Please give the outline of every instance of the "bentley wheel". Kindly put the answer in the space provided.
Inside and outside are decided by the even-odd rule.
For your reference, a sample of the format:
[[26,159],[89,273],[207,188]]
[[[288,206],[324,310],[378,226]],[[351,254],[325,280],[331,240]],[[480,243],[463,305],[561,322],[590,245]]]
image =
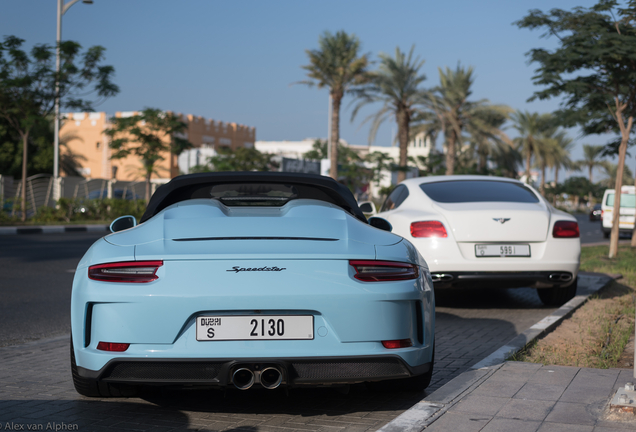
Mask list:
[[570,286],[564,287],[558,287],[537,289],[538,296],[544,305],[549,306],[560,306],[570,300],[576,295],[578,281],[578,277]]

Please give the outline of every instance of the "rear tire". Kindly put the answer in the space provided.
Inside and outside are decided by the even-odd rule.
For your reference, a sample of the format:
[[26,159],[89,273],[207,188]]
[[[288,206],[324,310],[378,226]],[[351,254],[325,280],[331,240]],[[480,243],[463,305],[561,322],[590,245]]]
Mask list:
[[74,387],[80,395],[88,397],[98,397],[102,398],[111,397],[135,397],[139,392],[139,388],[140,387],[122,384],[112,384],[96,381],[98,380],[81,377],[78,372],[76,362],[72,340],[71,341],[70,345],[71,365],[71,369]]
[[578,282],[578,277],[570,286],[566,287],[558,287],[537,289],[538,296],[544,305],[549,306],[560,306],[573,298],[576,294]]
[[609,231],[603,230],[603,237],[606,239],[608,239],[610,236],[611,231]]

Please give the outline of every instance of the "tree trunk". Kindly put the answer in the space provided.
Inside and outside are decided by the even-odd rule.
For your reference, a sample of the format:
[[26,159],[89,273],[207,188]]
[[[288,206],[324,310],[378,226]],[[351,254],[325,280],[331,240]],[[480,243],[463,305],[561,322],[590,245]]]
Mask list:
[[339,134],[339,116],[342,94],[332,93],[332,97],[331,130],[330,169],[330,177],[337,181],[338,179],[338,156]]
[[479,170],[481,174],[485,173],[486,169],[487,162],[487,158],[485,154],[484,155],[483,153],[479,155]]
[[543,197],[545,197],[545,182],[546,168],[546,164],[543,162],[542,161],[541,167],[542,171],[541,172],[541,177],[540,192]]
[[531,184],[531,171],[530,173],[531,165],[531,161],[532,153],[531,149],[528,149],[526,157],[526,182],[527,184]]
[[633,118],[631,115],[628,119],[627,126],[624,124],[622,115],[625,105],[620,105],[617,97],[616,99],[617,111],[616,116],[621,132],[622,139],[619,149],[619,159],[617,169],[615,185],[615,194],[610,241],[609,254],[609,258],[617,257],[619,234],[620,208],[620,203],[623,174],[626,156],[626,151],[629,138],[633,123]]
[[145,195],[146,205],[149,201],[150,197],[150,181],[152,172],[150,171],[149,171],[146,176],[145,187]]
[[173,153],[173,141],[172,136],[170,136],[169,163],[169,175],[170,179],[174,178],[175,176],[174,172],[175,168],[174,159],[175,155]]
[[[636,247],[636,216],[635,218],[635,222],[633,232],[632,231],[631,247],[634,248]],[[636,186],[636,173],[635,176],[635,183],[634,183]]]
[[[588,167],[589,173],[589,180],[591,186],[593,183],[593,165],[589,165]],[[592,190],[589,191],[588,199],[588,203],[591,203],[592,201]]]
[[456,136],[454,131],[451,130],[451,132],[448,137],[447,149],[446,160],[446,175],[454,175],[455,151]]
[[27,176],[27,165],[28,143],[28,139],[29,133],[28,131],[22,134],[23,147],[22,168],[21,193],[21,218],[22,222],[26,222],[26,188],[27,184],[26,180]]
[[557,195],[556,191],[558,186],[558,180],[559,166],[558,163],[555,167],[554,180],[555,188],[555,192],[553,198],[553,206],[557,207],[556,206],[557,199]]
[[[407,165],[408,137],[409,139],[409,126],[410,120],[407,112],[403,111],[398,111],[397,116],[398,128],[399,150],[399,166],[404,169],[406,169]],[[401,169],[398,173],[397,179],[398,183],[403,182],[406,178],[406,171]]]

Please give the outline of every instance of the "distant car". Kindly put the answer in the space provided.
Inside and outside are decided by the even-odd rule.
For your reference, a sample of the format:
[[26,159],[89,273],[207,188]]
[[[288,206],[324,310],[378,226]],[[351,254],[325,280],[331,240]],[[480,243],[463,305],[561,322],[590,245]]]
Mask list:
[[599,221],[603,218],[601,217],[602,213],[602,208],[601,204],[595,204],[591,210],[590,209],[589,220],[592,221]]
[[[633,232],[635,219],[636,207],[636,186],[623,186],[621,189],[619,223],[619,234],[625,234],[631,236]],[[601,203],[602,207],[602,224],[601,229],[605,238],[609,238],[613,224],[613,216],[615,196],[615,189],[607,189],[604,193],[603,199]]]
[[542,302],[547,305],[561,305],[576,294],[580,254],[579,227],[574,217],[553,207],[534,189],[516,180],[498,177],[497,176],[434,176],[409,179],[398,185],[387,198],[378,215],[392,223],[394,233],[401,235],[412,242],[427,261],[436,288],[465,287],[535,287]]
[[425,261],[409,241],[376,226],[391,227],[379,217],[367,221],[349,189],[330,178],[308,174],[245,172],[195,174],[177,177],[155,191],[138,226],[133,216],[118,218],[110,227],[115,232],[95,242],[79,262],[73,283],[71,306],[71,368],[75,388],[81,395],[97,397],[133,395],[140,385],[174,385],[248,389],[254,385],[265,388],[337,385],[353,383],[390,381],[392,386],[420,389],[427,388],[433,372],[435,311],[433,284]]

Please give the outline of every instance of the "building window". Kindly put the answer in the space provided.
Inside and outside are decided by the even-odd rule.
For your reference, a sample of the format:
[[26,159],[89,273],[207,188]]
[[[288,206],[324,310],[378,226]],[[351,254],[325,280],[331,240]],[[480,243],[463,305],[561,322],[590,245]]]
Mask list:
[[100,142],[98,142],[100,141],[96,142],[96,149],[98,149],[99,151],[100,147]]

